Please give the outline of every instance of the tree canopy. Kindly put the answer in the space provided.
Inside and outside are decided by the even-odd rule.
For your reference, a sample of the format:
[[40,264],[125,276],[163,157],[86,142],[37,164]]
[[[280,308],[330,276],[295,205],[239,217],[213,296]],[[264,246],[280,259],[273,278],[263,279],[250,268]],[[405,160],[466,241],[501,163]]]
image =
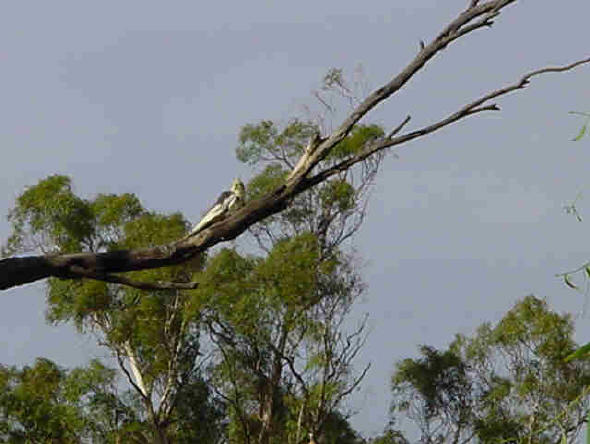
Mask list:
[[392,379],[392,415],[397,418],[406,416],[419,427],[422,442],[444,442],[465,443],[477,440],[481,442],[573,442],[586,421],[590,408],[588,402],[588,389],[590,381],[590,365],[586,362],[566,362],[566,357],[577,348],[573,338],[573,325],[571,316],[554,313],[544,301],[533,296],[528,296],[515,304],[496,325],[483,323],[472,336],[458,335],[446,350],[441,350],[428,346],[421,346],[419,358],[402,360],[397,366]]
[[[364,214],[367,192],[380,164],[371,159],[359,174],[347,171],[295,198],[287,210],[268,218],[249,232],[258,249],[243,254],[235,245],[172,267],[148,269],[128,274],[131,282],[170,282],[200,285],[183,288],[144,288],[96,279],[49,279],[47,287],[47,319],[52,323],[72,322],[81,333],[98,333],[100,342],[114,356],[129,388],[121,398],[112,387],[105,394],[133,417],[132,425],[118,421],[109,431],[111,439],[122,439],[131,425],[139,442],[215,442],[223,437],[231,442],[299,442],[310,432],[328,442],[354,442],[358,438],[349,426],[341,402],[356,388],[368,369],[355,373],[351,366],[365,339],[365,322],[350,332],[344,326],[345,317],[365,288],[354,266],[354,257],[342,244],[359,229]],[[76,195],[70,177],[53,175],[22,192],[9,216],[14,230],[5,247],[7,251],[40,250],[48,254],[115,251],[164,244],[183,237],[189,225],[180,213],[165,215],[145,209],[135,195],[100,194],[87,198]],[[255,173],[247,188],[248,200],[269,192],[283,178],[304,147],[313,124],[294,120],[280,129],[269,121],[245,126],[236,153],[239,159],[253,167]],[[359,126],[343,141],[344,151],[352,151],[383,132],[380,128]],[[73,431],[72,440],[91,433],[80,425]],[[83,419],[84,407],[73,405],[72,412]],[[31,434],[29,422],[22,424],[22,429]],[[18,428],[16,419],[9,420],[10,428]],[[64,402],[56,402],[57,408],[65,408]]]

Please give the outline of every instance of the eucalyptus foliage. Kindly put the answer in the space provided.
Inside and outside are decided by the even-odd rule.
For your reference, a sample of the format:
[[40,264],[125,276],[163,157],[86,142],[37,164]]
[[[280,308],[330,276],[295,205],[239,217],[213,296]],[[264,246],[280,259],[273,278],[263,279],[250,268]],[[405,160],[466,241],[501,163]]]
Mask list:
[[426,346],[420,348],[420,358],[401,360],[392,378],[393,401],[391,414],[398,420],[404,417],[411,419],[420,429],[422,442],[508,442],[534,442],[539,443],[572,442],[582,428],[589,410],[586,388],[590,382],[590,364],[566,362],[564,358],[577,347],[573,339],[573,324],[570,315],[561,315],[550,310],[546,302],[533,296],[529,296],[518,302],[496,325],[484,322],[473,336],[458,335],[445,351]]
[[[297,197],[285,211],[262,221],[249,231],[261,249],[255,253],[245,254],[234,248],[223,249],[211,257],[198,277],[201,286],[194,292],[193,306],[202,316],[217,352],[214,373],[214,385],[221,397],[227,401],[230,420],[228,435],[231,442],[298,443],[311,431],[326,442],[336,442],[328,427],[337,416],[347,423],[339,410],[343,399],[357,386],[364,373],[354,375],[351,365],[364,340],[364,322],[356,330],[346,331],[343,322],[354,302],[364,291],[352,253],[344,248],[344,242],[357,231],[362,220],[367,193],[379,162],[365,163],[358,170],[346,172]],[[248,199],[255,199],[279,187],[318,129],[314,123],[293,120],[283,127],[267,120],[242,128],[236,153],[239,160],[251,166],[255,172],[247,187]],[[376,126],[358,126],[323,163],[332,163],[361,148],[384,132]],[[357,442],[351,436],[340,442]]]
[[[204,384],[200,369],[200,322],[191,307],[190,293],[175,290],[145,291],[95,280],[62,280],[52,277],[47,284],[47,318],[51,323],[71,322],[83,333],[94,332],[102,345],[106,346],[118,361],[120,370],[130,385],[132,395],[120,398],[113,392],[109,393],[136,415],[134,436],[141,441],[168,442],[171,438],[178,442],[191,442],[198,435],[202,442],[213,442],[220,432],[221,425],[202,427],[221,415],[221,410],[211,400],[211,389]],[[180,213],[165,215],[145,210],[137,197],[131,194],[99,194],[88,200],[75,194],[70,179],[64,176],[50,176],[29,188],[19,196],[9,218],[14,229],[6,245],[6,251],[19,252],[34,249],[58,253],[88,251],[99,252],[158,245],[183,237],[188,225]],[[140,280],[190,282],[194,270],[200,267],[198,261],[191,264],[136,272],[129,275]],[[194,404],[179,405],[180,400],[197,400]]]
[[[379,164],[372,160],[297,197],[291,208],[255,226],[250,232],[261,248],[244,253],[234,246],[219,250],[209,258],[202,256],[189,264],[129,273],[129,277],[143,282],[199,282],[198,290],[143,290],[97,280],[49,279],[47,285],[47,319],[53,323],[72,322],[81,333],[94,333],[115,358],[130,390],[120,397],[113,388],[103,393],[134,419],[114,426],[113,436],[141,442],[214,442],[224,436],[231,442],[298,442],[311,432],[332,442],[340,435],[330,428],[336,419],[346,425],[346,417],[339,411],[343,399],[357,386],[365,372],[355,375],[350,367],[364,340],[364,322],[350,332],[343,328],[345,318],[364,289],[351,250],[344,248],[344,242],[360,228],[368,191]],[[87,198],[76,195],[69,177],[54,175],[40,181],[20,194],[9,216],[13,231],[4,248],[6,255],[38,250],[49,253],[101,252],[156,246],[184,237],[188,224],[180,213],[165,215],[145,209],[134,194],[100,194]],[[279,186],[318,128],[313,124],[296,120],[283,127],[267,121],[243,127],[236,153],[239,159],[252,166],[255,173],[248,185],[248,199],[256,198]],[[367,143],[384,133],[377,126],[358,126],[323,163],[333,163],[361,149]],[[70,423],[85,420],[79,408],[60,400],[54,407],[73,415]]]
[[4,442],[55,442],[66,443],[93,442],[116,443],[118,437],[131,437],[130,433],[138,424],[135,412],[120,401],[116,394],[115,372],[94,359],[86,368],[76,368],[68,371],[61,368],[51,361],[43,358],[38,358],[32,366],[26,366],[21,369],[13,367],[0,367],[0,439]]

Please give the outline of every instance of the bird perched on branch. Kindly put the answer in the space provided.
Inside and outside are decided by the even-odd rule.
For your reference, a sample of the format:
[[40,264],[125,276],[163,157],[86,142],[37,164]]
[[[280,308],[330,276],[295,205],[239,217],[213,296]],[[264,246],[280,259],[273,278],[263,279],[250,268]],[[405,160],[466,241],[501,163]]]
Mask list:
[[197,234],[214,223],[226,217],[229,213],[242,206],[245,200],[245,188],[243,183],[237,178],[233,182],[230,190],[222,192],[215,203],[207,212],[200,222],[194,226],[189,235],[192,236]]

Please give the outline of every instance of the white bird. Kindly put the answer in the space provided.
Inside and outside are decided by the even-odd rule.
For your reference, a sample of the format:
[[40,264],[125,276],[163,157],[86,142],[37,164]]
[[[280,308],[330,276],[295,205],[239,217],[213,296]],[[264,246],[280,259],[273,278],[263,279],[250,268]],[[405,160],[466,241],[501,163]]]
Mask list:
[[215,203],[207,212],[200,222],[194,226],[189,235],[192,236],[197,234],[214,223],[224,218],[232,211],[240,207],[244,204],[245,196],[245,188],[243,183],[236,177],[233,182],[230,190],[222,192]]

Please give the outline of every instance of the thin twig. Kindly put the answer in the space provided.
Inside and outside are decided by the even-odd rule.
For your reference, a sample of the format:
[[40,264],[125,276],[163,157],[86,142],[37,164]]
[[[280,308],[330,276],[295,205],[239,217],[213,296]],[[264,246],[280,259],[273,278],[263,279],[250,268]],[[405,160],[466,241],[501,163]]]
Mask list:
[[391,139],[394,135],[398,134],[403,128],[411,119],[411,115],[407,115],[405,119],[387,135],[387,139]]
[[101,275],[87,270],[79,266],[70,266],[71,275],[67,278],[85,278],[100,281],[124,285],[143,290],[152,290],[189,289],[195,289],[199,286],[199,282],[190,282],[186,283],[180,282],[166,282],[162,281],[150,282],[146,282],[138,281],[122,276],[110,274],[103,274]]

